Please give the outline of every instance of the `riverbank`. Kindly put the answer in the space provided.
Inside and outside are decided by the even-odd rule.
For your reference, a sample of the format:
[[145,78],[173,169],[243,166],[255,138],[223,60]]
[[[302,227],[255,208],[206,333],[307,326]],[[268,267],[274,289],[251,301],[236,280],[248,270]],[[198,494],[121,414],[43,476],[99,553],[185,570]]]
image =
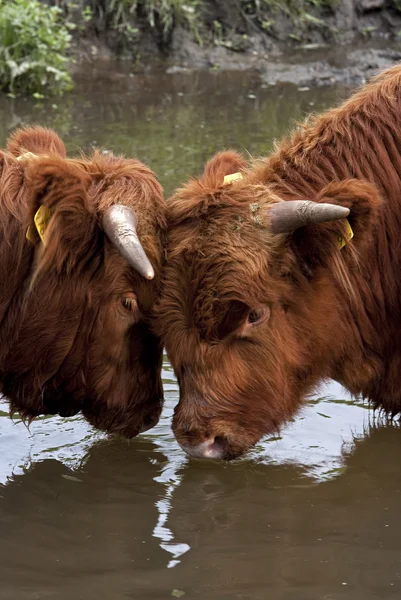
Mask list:
[[361,84],[377,72],[401,60],[401,7],[396,0],[286,0],[282,2],[267,0],[248,2],[237,0],[225,2],[199,2],[177,3],[169,16],[157,12],[157,2],[153,2],[153,14],[139,9],[141,3],[135,4],[136,9],[105,17],[106,2],[102,14],[94,10],[82,21],[83,3],[73,12],[66,13],[71,22],[75,22],[73,53],[77,69],[84,63],[94,60],[120,59],[131,64],[133,72],[159,71],[168,73],[203,69],[214,70],[254,70],[268,84],[293,83],[299,86],[323,86],[336,84],[353,86]]

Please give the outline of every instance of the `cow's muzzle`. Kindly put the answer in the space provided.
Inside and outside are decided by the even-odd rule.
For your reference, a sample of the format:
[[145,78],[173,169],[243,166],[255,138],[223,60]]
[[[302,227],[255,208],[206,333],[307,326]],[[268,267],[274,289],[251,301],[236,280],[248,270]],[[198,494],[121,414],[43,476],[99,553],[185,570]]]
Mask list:
[[238,457],[243,452],[234,452],[225,436],[214,436],[216,437],[211,437],[204,441],[196,445],[180,444],[183,450],[192,457],[196,458],[222,460],[231,460]]

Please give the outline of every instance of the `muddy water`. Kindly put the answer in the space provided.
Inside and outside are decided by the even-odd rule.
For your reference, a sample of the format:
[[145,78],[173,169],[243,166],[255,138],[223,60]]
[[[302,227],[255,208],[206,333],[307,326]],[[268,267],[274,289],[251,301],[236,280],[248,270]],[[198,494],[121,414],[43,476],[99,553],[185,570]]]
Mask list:
[[[168,361],[164,363],[166,405],[162,420],[154,430],[127,444],[96,433],[79,417],[70,419],[46,418],[34,422],[29,431],[21,422],[9,420],[4,400],[0,414],[0,600],[101,600],[186,598],[256,600],[351,600],[399,599],[401,591],[401,471],[399,467],[401,443],[399,427],[384,422],[365,406],[352,400],[333,382],[322,388],[278,439],[266,438],[247,458],[228,465],[186,459],[171,435],[170,420],[179,391]],[[77,90],[66,99],[46,102],[0,98],[0,141],[2,145],[11,127],[35,121],[58,129],[71,151],[94,144],[142,158],[156,170],[167,191],[199,169],[204,160],[217,149],[233,145],[255,155],[270,150],[273,138],[285,132],[293,121],[313,109],[319,110],[346,95],[347,91],[261,87],[253,74],[224,74],[136,77],[100,68],[81,77]]]

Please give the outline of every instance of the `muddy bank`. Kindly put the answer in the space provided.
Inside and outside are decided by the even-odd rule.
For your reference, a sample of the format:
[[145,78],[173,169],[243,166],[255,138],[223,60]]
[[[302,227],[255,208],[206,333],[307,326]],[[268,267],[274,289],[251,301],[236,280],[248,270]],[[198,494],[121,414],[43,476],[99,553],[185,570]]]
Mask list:
[[234,55],[226,50],[211,48],[200,53],[195,50],[181,47],[179,52],[174,56],[170,57],[166,72],[188,71],[195,68],[203,68],[223,70],[254,70],[259,73],[262,80],[269,85],[275,85],[279,83],[292,83],[299,86],[319,86],[336,85],[351,86],[360,85],[382,70],[401,61],[401,42],[371,42],[357,45],[340,45],[333,47],[321,45],[311,48],[286,49],[269,53],[254,49],[250,52]]
[[[172,50],[167,57],[152,52],[148,58],[133,62],[127,57],[117,59],[124,65],[124,72],[129,64],[131,73],[165,73],[169,74],[190,72],[196,70],[227,71],[253,71],[258,74],[262,81],[268,85],[274,85],[282,83],[289,83],[302,87],[318,87],[336,85],[354,87],[362,84],[384,69],[401,62],[401,42],[367,42],[356,45],[340,45],[332,47],[321,45],[311,48],[286,49],[269,53],[255,48],[251,52],[235,53],[220,47],[201,48],[190,41]],[[115,65],[115,54],[103,45],[98,45],[95,52],[78,61],[73,69],[77,75],[89,61],[104,62]],[[91,40],[91,48],[95,48]]]
[[274,84],[281,82],[293,83],[299,86],[308,86],[312,87],[330,85],[357,86],[364,83],[376,74],[386,68],[401,61],[401,50],[395,49],[387,49],[361,48],[357,49],[340,47],[329,54],[328,58],[318,59],[311,57],[303,63],[295,63],[278,61],[267,64],[262,73],[262,77],[267,83]]
[[[170,73],[203,69],[218,70],[255,70],[267,84],[293,83],[299,86],[359,85],[379,71],[401,60],[401,4],[396,0],[285,0],[279,2],[232,0],[217,2],[207,0],[196,4],[196,13],[183,19],[172,13],[171,23],[168,29],[155,17],[151,24],[143,12],[126,13],[118,26],[111,26],[112,20],[104,20],[94,10],[92,19],[84,25],[80,24],[75,38],[73,54],[78,64],[96,59],[113,59],[117,57],[129,63],[133,72],[161,71]],[[78,19],[77,12],[68,17]]]

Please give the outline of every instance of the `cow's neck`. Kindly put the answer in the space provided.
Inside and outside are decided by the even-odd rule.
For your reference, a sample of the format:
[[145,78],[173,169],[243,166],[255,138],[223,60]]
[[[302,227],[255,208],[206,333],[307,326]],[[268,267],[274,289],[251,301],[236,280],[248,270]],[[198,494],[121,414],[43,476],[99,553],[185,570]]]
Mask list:
[[[327,276],[328,286],[332,285],[332,302],[330,306],[337,316],[332,341],[324,336],[311,341],[316,349],[316,361],[323,348],[327,354],[327,375],[338,380],[354,394],[361,393],[376,403],[379,397],[382,405],[401,407],[400,375],[401,351],[401,246],[399,242],[401,223],[401,168],[396,170],[396,158],[393,154],[396,148],[401,148],[401,110],[389,116],[394,139],[392,144],[380,144],[381,135],[373,121],[366,129],[369,138],[366,143],[378,145],[377,152],[381,160],[358,160],[361,150],[361,134],[357,124],[349,126],[347,141],[342,152],[341,142],[334,133],[331,138],[327,134],[327,128],[321,140],[316,139],[307,151],[298,134],[292,142],[287,142],[263,165],[258,167],[256,176],[284,200],[315,197],[331,181],[357,177],[368,181],[376,186],[385,200],[384,208],[380,214],[379,221],[364,252],[360,257],[360,270],[344,261],[356,293],[356,302],[351,302],[335,283],[328,267]],[[330,315],[327,315],[327,329],[330,329]],[[382,114],[382,107],[377,107],[377,114]]]

